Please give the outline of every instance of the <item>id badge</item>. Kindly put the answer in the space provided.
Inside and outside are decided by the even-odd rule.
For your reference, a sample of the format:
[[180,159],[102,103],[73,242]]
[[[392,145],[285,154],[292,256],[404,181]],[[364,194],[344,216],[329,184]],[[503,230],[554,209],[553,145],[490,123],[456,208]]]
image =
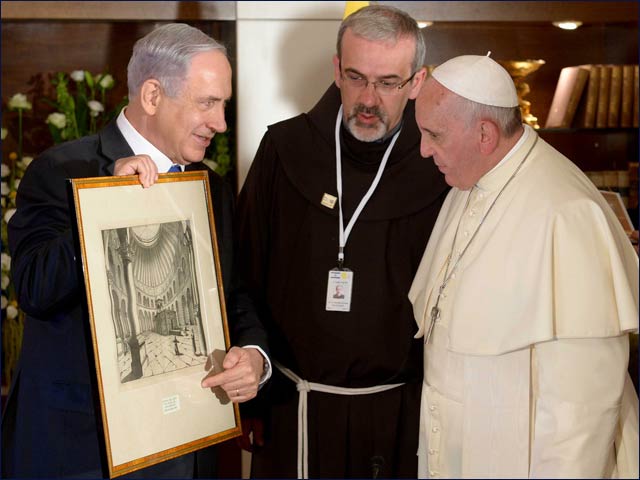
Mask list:
[[333,269],[329,271],[326,301],[326,311],[335,311],[350,312],[351,297],[353,282],[353,272],[347,269]]

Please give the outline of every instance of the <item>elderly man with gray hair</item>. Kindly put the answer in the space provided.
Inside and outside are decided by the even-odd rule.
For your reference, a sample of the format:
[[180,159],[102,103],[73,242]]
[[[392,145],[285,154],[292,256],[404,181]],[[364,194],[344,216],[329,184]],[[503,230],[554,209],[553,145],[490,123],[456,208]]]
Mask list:
[[422,135],[421,154],[432,159],[453,188],[445,201],[410,292],[420,337],[424,342],[424,377],[420,426],[419,475],[430,478],[601,478],[638,477],[638,399],[627,372],[629,348],[628,333],[638,330],[638,258],[621,225],[600,193],[574,164],[540,138],[534,129],[522,124],[515,87],[507,72],[488,56],[466,55],[447,61],[435,69],[416,99],[416,119]]
[[[231,95],[231,69],[223,46],[196,28],[183,24],[167,24],[156,29],[136,43],[129,65],[129,104],[114,121],[97,134],[51,148],[43,153],[30,164],[18,189],[17,210],[8,225],[9,245],[13,257],[12,271],[20,306],[27,313],[21,357],[2,420],[2,472],[4,477],[102,478],[106,471],[100,439],[103,434],[99,409],[95,407],[86,331],[89,321],[79,255],[74,248],[71,212],[67,196],[67,181],[71,178],[137,174],[142,187],[151,189],[160,171],[204,170],[208,172],[215,215],[222,274],[234,347],[227,352],[222,366],[227,370],[204,380],[202,388],[221,386],[235,403],[255,397],[260,382],[265,380],[266,339],[249,297],[238,288],[233,269],[233,195],[227,184],[201,162],[214,134],[226,130],[224,106]],[[215,476],[215,470],[204,470],[203,455],[199,452],[182,456],[133,473],[131,477],[168,478],[190,478],[196,475]],[[147,361],[135,375],[149,377],[151,368]],[[144,405],[131,405],[131,408],[149,408]]]

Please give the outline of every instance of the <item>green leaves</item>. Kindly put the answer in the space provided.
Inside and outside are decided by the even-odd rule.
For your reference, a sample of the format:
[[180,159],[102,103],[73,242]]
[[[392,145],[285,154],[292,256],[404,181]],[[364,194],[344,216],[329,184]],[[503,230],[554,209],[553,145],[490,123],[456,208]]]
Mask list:
[[85,70],[77,70],[69,74],[59,71],[51,82],[55,87],[55,100],[42,99],[57,109],[57,113],[65,116],[67,122],[57,122],[49,121],[50,116],[47,121],[54,143],[80,138],[87,135],[94,134],[116,115],[125,103],[121,101],[116,107],[118,111],[107,111],[105,106],[106,92],[115,86],[115,81],[110,74],[101,73],[95,76]]
[[213,139],[213,143],[207,150],[207,155],[211,158],[205,158],[204,162],[208,165],[223,178],[227,173],[233,169],[229,139],[229,129],[222,133],[216,133]]

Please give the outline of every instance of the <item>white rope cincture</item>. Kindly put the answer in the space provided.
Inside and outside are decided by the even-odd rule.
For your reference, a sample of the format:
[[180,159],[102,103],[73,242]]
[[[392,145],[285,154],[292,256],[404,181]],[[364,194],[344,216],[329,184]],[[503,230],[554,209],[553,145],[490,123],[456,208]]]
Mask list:
[[288,378],[295,383],[299,394],[298,412],[297,471],[298,478],[303,479],[308,479],[308,429],[307,402],[308,392],[313,391],[342,395],[364,395],[383,392],[404,385],[404,383],[382,385],[370,387],[356,388],[339,387],[306,381],[289,369],[277,362],[274,362],[275,367],[280,371]]

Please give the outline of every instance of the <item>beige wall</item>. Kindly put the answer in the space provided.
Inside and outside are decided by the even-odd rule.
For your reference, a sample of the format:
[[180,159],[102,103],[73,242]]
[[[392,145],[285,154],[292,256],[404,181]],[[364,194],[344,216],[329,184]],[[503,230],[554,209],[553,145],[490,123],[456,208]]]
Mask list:
[[332,57],[335,53],[336,36],[345,8],[345,1],[265,2],[237,1],[237,65],[236,69],[237,93],[237,133],[238,183],[242,185],[261,139],[268,125],[299,114],[311,108],[333,80]]
[[[336,34],[345,8],[345,1],[325,2],[316,1],[300,2],[261,2],[243,1],[237,3],[236,39],[237,49],[236,79],[237,85],[237,141],[238,183],[241,188],[256,151],[268,125],[299,114],[310,109],[333,80],[332,57],[335,53]],[[242,450],[242,478],[249,478],[250,454]]]

